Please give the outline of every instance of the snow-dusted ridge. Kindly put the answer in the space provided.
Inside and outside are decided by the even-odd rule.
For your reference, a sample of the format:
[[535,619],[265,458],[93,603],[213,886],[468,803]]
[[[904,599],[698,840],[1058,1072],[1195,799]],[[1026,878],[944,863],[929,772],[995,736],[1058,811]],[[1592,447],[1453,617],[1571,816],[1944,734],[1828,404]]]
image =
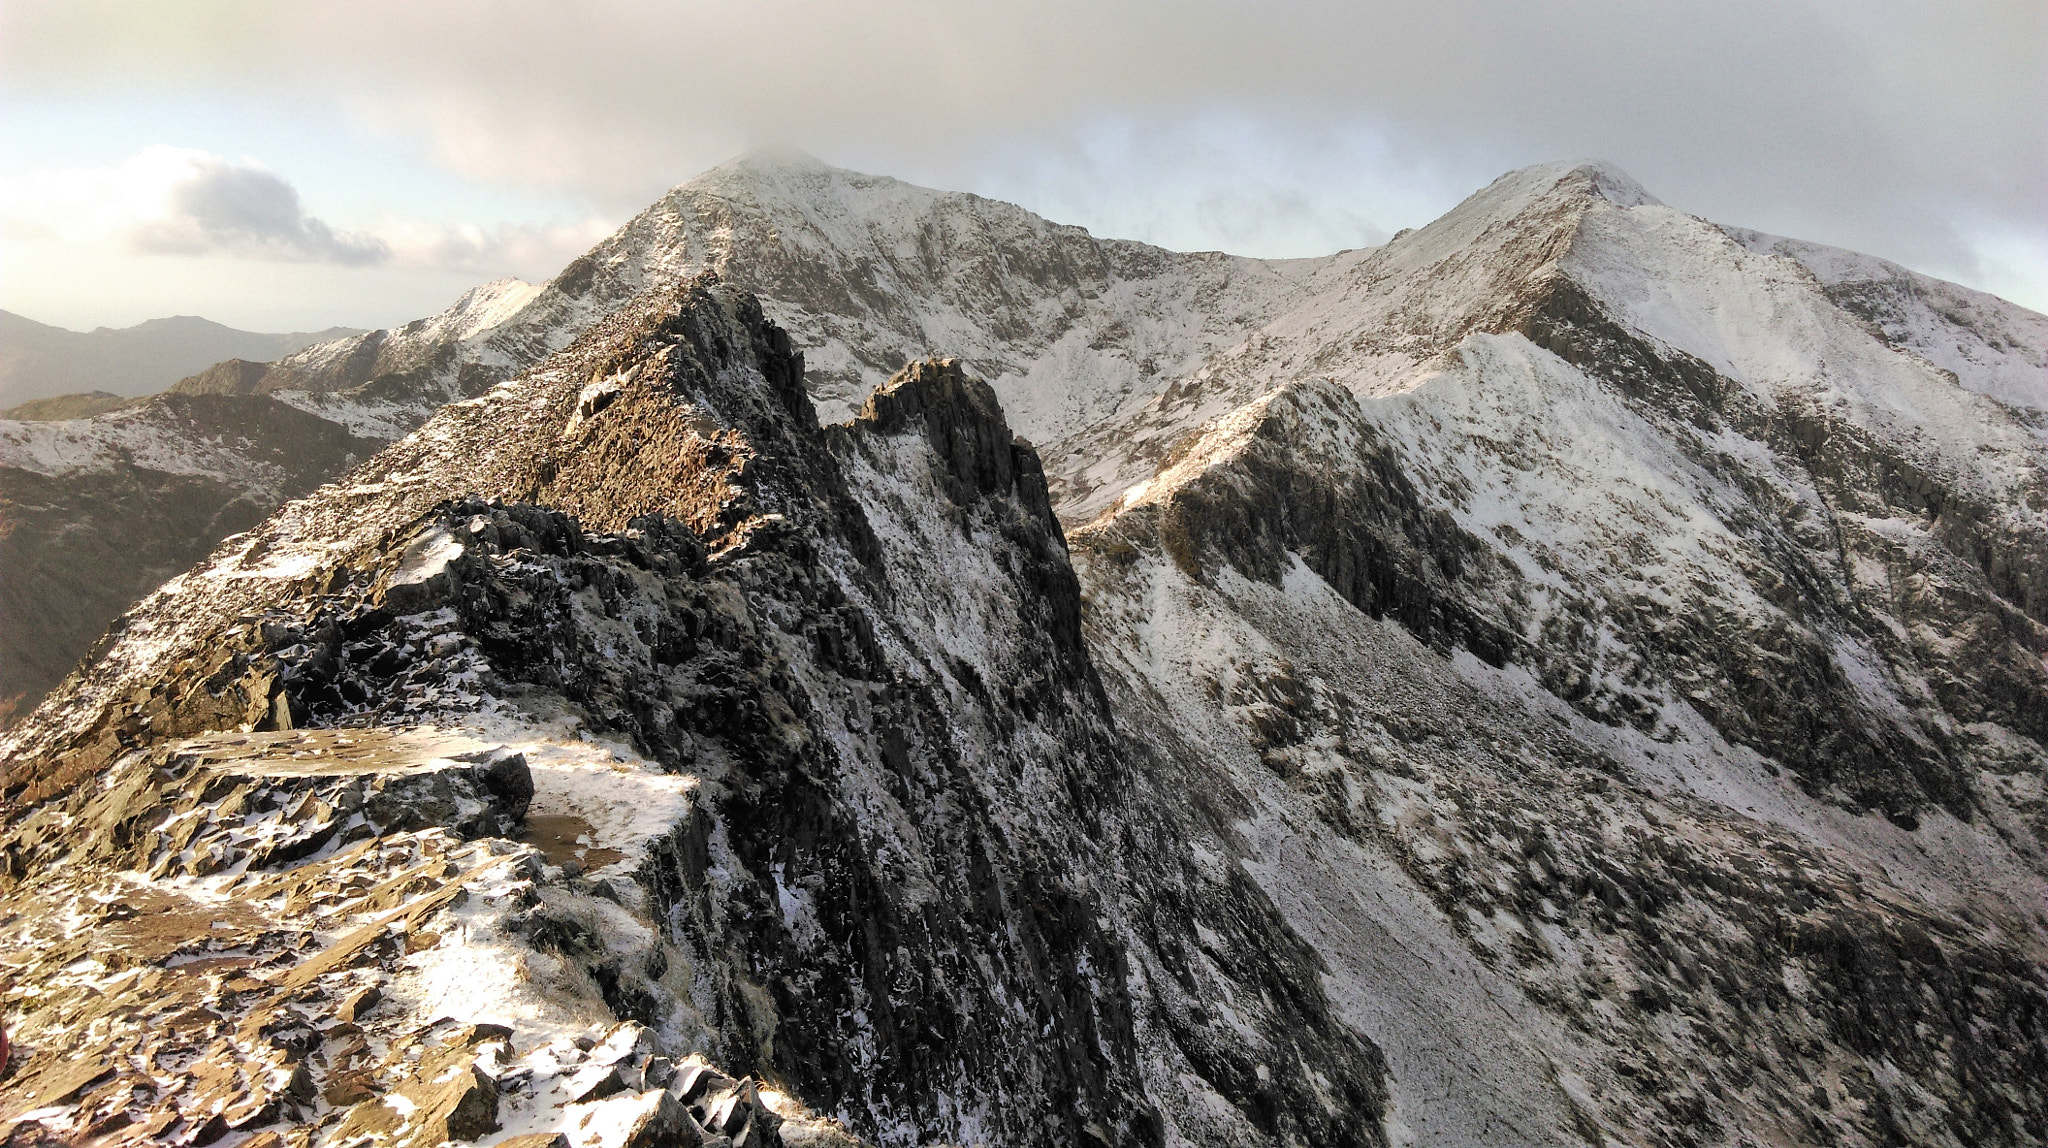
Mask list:
[[[2039,1144],[2048,1130],[2048,480],[2042,316],[1862,257],[1720,227],[1663,204],[1609,164],[1554,164],[1507,174],[1438,221],[1375,249],[1283,264],[1101,241],[1005,205],[792,160],[749,157],[677,188],[547,286],[483,291],[444,317],[321,351],[271,393],[390,426],[463,395],[362,470],[275,515],[160,591],[1,752],[31,802],[0,838],[0,882],[62,907],[146,867],[116,813],[178,806],[164,826],[207,819],[160,739],[239,725],[451,730],[519,755],[532,785],[521,842],[480,792],[503,757],[447,766],[441,826],[384,825],[377,874],[444,861],[468,876],[407,901],[389,953],[363,955],[319,1000],[376,980],[392,995],[366,1094],[312,1101],[292,1092],[293,1043],[241,1037],[219,1056],[272,1068],[278,1107],[232,1125],[399,1139],[382,1112],[441,1111],[428,1064],[485,1072],[505,1125],[612,1145],[626,1119],[662,1120],[677,1055],[779,1074],[798,1128],[892,1144]],[[231,810],[259,807],[263,842],[320,822],[247,797],[176,854],[182,866],[248,849]],[[633,1049],[614,1099],[570,1094],[576,1033]],[[180,1136],[209,1134],[195,1092],[119,1099]],[[23,969],[73,954],[21,923],[0,958]],[[63,984],[24,1033],[34,1050],[72,1039]],[[504,1001],[463,993],[459,968],[493,968]],[[52,1126],[75,1127],[110,1086],[60,1103]],[[437,1027],[438,1011],[516,1031]],[[65,1085],[44,1053],[24,1081]],[[258,946],[288,981],[302,957]]]
[[[1146,403],[1052,447],[1049,468],[1090,595],[1092,645],[1125,722],[1181,759],[1223,763],[1259,816],[1245,821],[1262,886],[1332,963],[1336,998],[1358,1008],[1390,1061],[1393,1135],[1425,1143],[1639,1142],[1670,1136],[1880,1139],[1889,1125],[1917,1144],[2028,1137],[2026,1117],[1967,1125],[1949,1055],[1891,1045],[1881,1064],[1854,1052],[1769,1053],[1869,992],[1935,974],[1859,926],[1864,965],[1821,973],[1787,935],[1808,927],[1776,881],[1732,877],[1783,865],[1827,879],[1847,920],[1909,904],[1914,921],[1944,920],[1938,965],[1993,934],[2032,971],[2007,984],[2014,1009],[2040,998],[2048,810],[2034,795],[2047,768],[2048,456],[2038,432],[2038,316],[1846,255],[1732,233],[1661,204],[1609,167],[1561,164],[1510,174],[1428,227],[1309,277],[1281,316]],[[1468,988],[1442,982],[1444,938],[1458,938],[1482,965]],[[1465,1018],[1505,1014],[1497,1039],[1463,1046]],[[1860,1099],[1784,1088],[1818,1072]],[[1722,969],[1727,986],[1702,985],[1693,967]],[[1388,949],[1386,919],[1417,941]]]
[[1952,373],[1961,385],[2015,406],[2048,412],[2048,360],[2040,351],[2048,342],[2048,317],[1985,293],[1917,273],[1884,260],[1826,246],[1729,227],[1728,233],[1745,247],[1794,260],[1814,275],[1831,299],[1881,332],[1887,342]]
[[550,282],[535,288],[508,280],[476,289],[440,316],[307,349],[278,363],[265,389],[319,395],[401,375],[421,403],[475,390],[561,348],[592,323],[641,291],[676,283],[708,269],[762,295],[774,317],[808,346],[812,390],[827,420],[848,417],[866,393],[909,359],[940,353],[959,357],[998,388],[1020,429],[1035,439],[1054,437],[1189,368],[1204,353],[1239,340],[1316,261],[1247,259],[1215,253],[1180,254],[1129,241],[1096,239],[1081,228],[1054,224],[1010,204],[833,168],[801,154],[759,153],[731,161],[675,188]]

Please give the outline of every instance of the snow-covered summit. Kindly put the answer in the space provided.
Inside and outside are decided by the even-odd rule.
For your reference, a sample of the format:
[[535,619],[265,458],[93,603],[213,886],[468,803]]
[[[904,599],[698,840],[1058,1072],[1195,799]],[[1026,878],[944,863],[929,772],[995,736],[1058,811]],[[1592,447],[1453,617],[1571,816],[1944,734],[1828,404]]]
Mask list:
[[766,147],[744,152],[696,175],[670,189],[668,195],[695,191],[745,195],[771,183],[824,182],[847,177],[895,182],[884,177],[867,176],[828,164],[805,150],[787,147]]
[[468,291],[437,319],[444,324],[443,329],[450,337],[466,340],[501,324],[515,314],[541,290],[540,286],[512,277],[506,277],[479,286]]
[[[1610,161],[1602,159],[1589,159],[1558,166],[1569,166],[1569,177],[1584,181],[1592,192],[1616,206],[1625,208],[1652,205],[1661,205],[1662,201],[1654,196],[1629,173]],[[1544,170],[1540,167],[1522,170],[1528,172]]]

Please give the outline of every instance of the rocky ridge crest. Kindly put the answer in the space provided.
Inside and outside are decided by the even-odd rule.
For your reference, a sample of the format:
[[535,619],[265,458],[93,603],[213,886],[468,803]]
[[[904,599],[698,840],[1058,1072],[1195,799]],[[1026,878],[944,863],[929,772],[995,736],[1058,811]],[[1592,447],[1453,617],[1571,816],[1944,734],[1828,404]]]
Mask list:
[[[535,372],[446,412],[340,484],[292,505],[147,601],[68,693],[10,736],[5,880],[20,911],[0,942],[25,1049],[14,1135],[109,1135],[112,1142],[194,1142],[270,1128],[297,1140],[421,1143],[515,1127],[558,1128],[577,1143],[658,1143],[690,1115],[723,1134],[821,1111],[878,1144],[942,1135],[1023,1143],[1155,1143],[1199,1114],[1160,1110],[1153,1080],[1226,1098],[1224,1113],[1198,1117],[1210,1140],[1237,1128],[1325,1144],[1377,1141],[1378,1054],[1333,1019],[1310,978],[1265,1004],[1272,960],[1314,961],[1261,936],[1276,912],[1250,887],[1181,891],[1185,865],[1144,865],[1140,811],[1080,633],[1078,593],[1033,451],[1014,440],[989,389],[948,362],[914,367],[877,393],[862,420],[823,431],[801,387],[802,361],[752,301],[709,280],[624,310]],[[686,1053],[782,1090],[734,1117],[691,1113]],[[80,904],[130,904],[156,898],[150,946],[129,945],[127,912],[98,917],[59,977],[43,930]],[[1247,1001],[1235,1021],[1293,1060],[1179,1017],[1190,978]],[[1222,946],[1260,964],[1218,969],[1181,948],[1199,910]],[[644,1048],[602,1084],[575,1037]],[[179,990],[107,1017],[99,1009],[170,975]]]

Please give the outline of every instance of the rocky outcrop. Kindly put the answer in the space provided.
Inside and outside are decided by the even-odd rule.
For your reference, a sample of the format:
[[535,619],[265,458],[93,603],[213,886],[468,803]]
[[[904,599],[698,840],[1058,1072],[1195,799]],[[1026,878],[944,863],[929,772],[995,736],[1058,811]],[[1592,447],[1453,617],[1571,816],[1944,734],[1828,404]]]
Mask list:
[[1472,566],[1498,562],[1481,542],[1465,534],[1450,515],[1426,502],[1349,391],[1332,383],[1308,382],[1285,386],[1233,416],[1223,435],[1244,435],[1227,467],[1214,466],[1197,438],[1164,462],[1158,484],[1171,492],[1135,517],[1131,527],[1155,539],[1184,571],[1200,580],[1219,559],[1238,573],[1278,585],[1298,559],[1370,617],[1394,617],[1419,637],[1442,649],[1466,648],[1494,666],[1524,652],[1519,634],[1504,620],[1465,600],[1454,588]]
[[[422,962],[455,961],[457,979],[495,971],[461,950],[461,940],[541,902],[549,871],[537,846],[515,842],[536,788],[523,755],[442,732],[362,728],[206,736],[129,755],[88,800],[46,803],[11,829],[4,855],[12,905],[5,942],[25,1053],[6,1087],[8,1106],[0,1122],[14,1142],[208,1143],[234,1133],[247,1143],[427,1145],[476,1140],[516,1122],[564,1125],[579,1144],[669,1143],[723,1133],[736,1143],[775,1144],[777,1119],[753,1083],[654,1056],[655,1036],[631,1022],[575,1038],[422,1015],[407,974]],[[666,1099],[666,1140],[655,1141],[617,1112],[627,1092]]]

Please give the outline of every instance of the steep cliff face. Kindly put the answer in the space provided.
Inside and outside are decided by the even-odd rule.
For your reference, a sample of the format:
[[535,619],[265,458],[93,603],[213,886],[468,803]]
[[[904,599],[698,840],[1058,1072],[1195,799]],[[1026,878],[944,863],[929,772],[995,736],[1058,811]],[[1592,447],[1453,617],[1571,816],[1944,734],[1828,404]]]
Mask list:
[[[121,1128],[128,1139],[190,1140],[282,1122],[341,1141],[358,1132],[394,1142],[514,1124],[577,1129],[604,1118],[558,1061],[568,1034],[628,1019],[647,1028],[632,1103],[659,1110],[644,1057],[704,1056],[734,1074],[754,1074],[876,1142],[1159,1143],[1174,1129],[1205,1142],[1376,1143],[1383,1085],[1377,1051],[1336,1019],[1271,904],[1242,878],[1219,889],[1146,859],[1164,826],[1143,813],[1081,637],[1079,593],[1033,451],[1013,441],[992,391],[949,362],[914,366],[875,394],[855,422],[821,430],[801,386],[802,362],[749,298],[715,285],[692,285],[621,312],[532,374],[446,412],[339,485],[296,504],[148,599],[69,693],[16,732],[8,750],[10,900],[25,906],[5,949],[30,1054],[17,1079],[51,1134]],[[156,928],[146,954],[123,952],[132,918],[106,917],[84,960],[45,932],[74,907],[143,895],[189,918],[211,903],[250,904],[233,937]],[[88,996],[132,993],[135,962],[190,969],[178,995],[133,1006],[78,1046]],[[375,985],[384,1002],[377,1025],[320,1014]],[[525,982],[503,999],[459,988],[469,964]],[[321,912],[312,905],[359,880],[387,892]],[[136,1074],[137,1056],[192,1063],[168,1082]],[[156,1030],[171,1007],[210,1010],[218,1022]],[[459,1101],[430,1090],[447,1072],[479,1074]],[[220,1107],[227,1081],[269,1097]],[[293,929],[341,939],[294,949]]]

